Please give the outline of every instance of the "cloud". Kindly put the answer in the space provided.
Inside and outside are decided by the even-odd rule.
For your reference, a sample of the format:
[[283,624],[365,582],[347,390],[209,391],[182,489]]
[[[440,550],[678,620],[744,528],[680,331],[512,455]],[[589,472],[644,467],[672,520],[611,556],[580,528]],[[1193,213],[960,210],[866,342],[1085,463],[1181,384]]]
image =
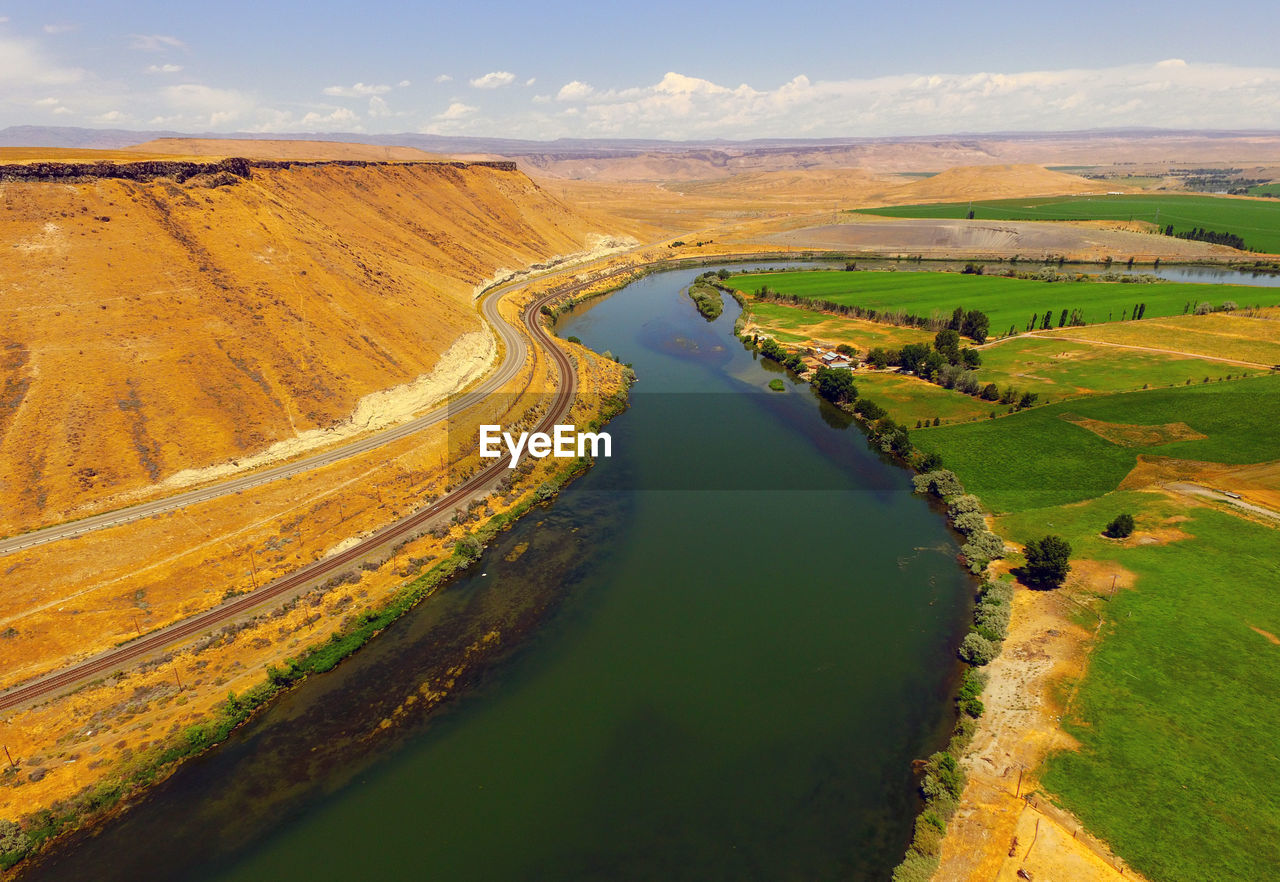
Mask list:
[[560,110],[545,108],[540,95],[514,125],[508,120],[497,134],[548,138],[568,136],[686,138],[831,137],[917,135],[972,131],[1046,131],[1106,127],[1149,126],[1172,128],[1280,128],[1280,68],[1247,68],[1170,59],[1158,63],[1050,71],[911,74],[859,79],[814,82],[803,74],[770,89],[726,85],[672,71],[652,85],[600,90],[578,79],[565,84],[556,95]]
[[453,76],[446,74],[440,74],[434,78],[434,82],[438,84],[442,84],[454,81],[453,80]]
[[112,110],[93,117],[94,121],[105,122],[118,122],[127,118],[127,115],[118,110]]
[[372,96],[369,101],[368,113],[371,118],[382,118],[389,117],[394,115],[386,101],[382,98],[378,96]]
[[459,102],[454,102],[449,105],[447,109],[441,113],[436,115],[433,119],[444,121],[451,121],[461,119],[476,112],[478,108]]
[[516,79],[513,73],[505,71],[496,71],[487,73],[482,76],[469,81],[471,86],[475,88],[486,89],[494,89],[509,85]]
[[39,46],[26,40],[0,38],[0,95],[25,86],[57,85],[79,82],[84,78],[85,72],[77,68],[64,68],[47,58]]
[[167,64],[159,65],[153,64],[144,69],[147,74],[152,74],[176,73],[184,70],[183,66],[174,64]]
[[62,23],[55,23],[53,24],[45,24],[42,29],[47,34],[53,35],[70,32],[77,29],[79,25]]
[[586,98],[593,94],[594,90],[589,84],[576,80],[568,83],[561,88],[556,97],[558,101],[568,101],[581,100]]
[[400,88],[405,88],[411,86],[411,81],[406,79],[398,82],[397,86]]
[[130,49],[142,51],[166,51],[170,49],[187,49],[186,43],[174,36],[155,34],[151,35],[133,34],[131,36]]
[[533,86],[536,82],[536,78],[530,77],[525,81],[524,85],[527,87]]
[[256,104],[252,97],[235,90],[214,88],[200,84],[190,83],[165,87],[160,92],[160,97],[173,114],[163,117],[167,124],[180,123],[216,127],[248,118],[255,112]]
[[343,97],[361,97],[384,94],[390,91],[392,87],[384,84],[376,85],[358,82],[351,86],[329,86],[322,90],[324,95]]
[[328,113],[322,113],[314,111],[308,113],[302,117],[301,122],[302,126],[329,126],[335,124],[350,124],[358,121],[357,115],[348,108],[334,108]]

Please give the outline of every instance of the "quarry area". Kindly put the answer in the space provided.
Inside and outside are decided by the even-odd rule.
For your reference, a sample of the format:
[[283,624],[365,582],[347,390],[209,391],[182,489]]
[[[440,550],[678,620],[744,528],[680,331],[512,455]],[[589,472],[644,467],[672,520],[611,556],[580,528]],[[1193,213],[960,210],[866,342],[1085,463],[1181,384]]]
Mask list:
[[[1062,197],[1185,195],[1168,169],[1190,161],[1280,171],[1280,138],[1065,137],[919,140],[816,147],[430,152],[410,147],[324,141],[172,138],[109,149],[0,147],[0,154],[0,474],[0,733],[10,769],[0,781],[0,819],[62,818],[54,832],[94,821],[204,745],[187,743],[196,727],[214,729],[241,695],[287,683],[290,662],[371,621],[433,567],[466,558],[476,535],[524,512],[570,477],[559,462],[527,459],[502,482],[468,484],[489,464],[459,439],[490,422],[532,430],[552,415],[583,426],[616,412],[631,380],[627,366],[545,331],[544,311],[612,289],[653,267],[751,258],[837,257],[843,261],[962,261],[998,270],[1073,264],[1280,266],[1277,249],[1242,251],[1218,242],[1172,235],[1140,217],[1051,220],[877,215],[859,210]],[[1058,802],[1039,771],[1048,755],[1077,745],[1065,727],[1096,647],[1124,626],[1104,622],[1110,592],[1142,592],[1155,576],[1092,550],[1059,594],[1017,589],[1003,652],[993,660],[959,810],[936,848],[939,880],[1142,878],[1120,845]],[[1058,401],[1234,375],[1259,383],[1280,359],[1276,310],[1242,308],[1029,332],[979,346],[987,370]],[[1099,494],[1120,491],[1141,522],[1127,548],[1189,546],[1188,517],[1247,519],[1260,532],[1280,503],[1280,473],[1265,456],[1233,458],[1149,449],[1215,438],[1211,430],[1153,439],[1107,415],[1081,411],[1047,427],[1082,426],[1134,457]],[[756,303],[746,330],[807,352],[928,342],[934,334],[840,316],[828,308]],[[901,373],[861,369],[855,381],[921,439],[1003,422],[988,404]],[[1030,529],[1031,508],[961,474],[1016,558]],[[353,549],[362,553],[255,604],[262,587]],[[153,643],[126,664],[89,671],[90,663],[146,638]],[[1119,352],[1140,359],[1147,374],[1120,386]],[[412,530],[376,548],[368,538],[418,514]],[[1178,486],[1231,489],[1253,512]],[[1260,618],[1248,636],[1269,652],[1277,641]],[[215,625],[183,633],[182,624],[225,608]],[[1062,498],[1062,519],[1094,502]],[[1174,405],[1165,415],[1127,422],[1176,424]],[[86,673],[57,686],[56,677],[80,664]],[[453,685],[444,682],[425,701],[442,701]],[[942,445],[948,469],[966,459]]]

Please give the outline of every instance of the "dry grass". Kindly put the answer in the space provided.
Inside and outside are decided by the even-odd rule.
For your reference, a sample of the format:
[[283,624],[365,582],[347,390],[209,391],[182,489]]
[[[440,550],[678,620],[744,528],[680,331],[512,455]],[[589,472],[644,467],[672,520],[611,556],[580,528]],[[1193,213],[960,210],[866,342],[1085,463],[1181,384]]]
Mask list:
[[1114,444],[1125,447],[1145,447],[1181,441],[1201,440],[1209,437],[1193,429],[1184,422],[1176,422],[1158,425],[1136,425],[1112,423],[1083,417],[1068,413],[1062,413],[1061,418],[1085,429]]
[[1071,338],[1204,356],[1232,359],[1265,366],[1280,364],[1280,321],[1218,313],[1201,316],[1189,315],[1129,322],[1100,324],[1041,333],[1044,337],[1063,336]]

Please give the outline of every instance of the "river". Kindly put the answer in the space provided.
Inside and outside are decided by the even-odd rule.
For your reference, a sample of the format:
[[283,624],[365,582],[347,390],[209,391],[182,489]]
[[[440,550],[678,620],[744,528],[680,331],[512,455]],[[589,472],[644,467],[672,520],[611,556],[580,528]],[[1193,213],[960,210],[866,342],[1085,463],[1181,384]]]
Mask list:
[[[738,307],[730,300],[716,322],[706,322],[682,293],[697,269],[652,275],[562,318],[558,332],[632,363],[639,377],[629,409],[610,423],[613,455],[493,542],[474,569],[410,613],[333,672],[304,682],[214,751],[188,763],[94,836],[77,836],[29,874],[30,879],[310,879],[573,880],[886,879],[908,844],[917,806],[911,763],[944,745],[954,720],[955,651],[970,614],[972,584],[955,563],[956,541],[926,501],[910,493],[909,474],[868,449],[860,429],[732,337]],[[432,710],[431,692],[452,695]],[[768,390],[773,378],[784,378],[785,392]]]

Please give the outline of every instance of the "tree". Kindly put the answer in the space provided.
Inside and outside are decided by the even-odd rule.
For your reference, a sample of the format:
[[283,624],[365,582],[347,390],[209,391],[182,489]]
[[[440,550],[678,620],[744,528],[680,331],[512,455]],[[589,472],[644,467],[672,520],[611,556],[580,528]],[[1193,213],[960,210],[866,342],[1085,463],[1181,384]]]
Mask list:
[[1122,513],[1112,520],[1107,526],[1104,531],[1105,535],[1111,538],[1125,538],[1129,536],[1133,533],[1135,526],[1134,517],[1130,514],[1126,513]]
[[960,335],[958,331],[949,328],[937,332],[934,342],[934,348],[947,359],[948,363],[955,364],[960,361],[960,352],[959,347]]
[[853,382],[853,374],[849,370],[824,367],[817,368],[814,379],[817,390],[821,396],[834,403],[839,404],[851,401],[858,396],[857,390]]
[[900,356],[900,364],[903,369],[910,372],[919,373],[924,365],[928,357],[933,351],[928,344],[920,343],[912,343],[903,347]]
[[961,361],[967,370],[973,370],[981,366],[981,356],[978,351],[969,347],[965,347],[960,353]]
[[948,329],[955,331],[961,331],[963,326],[964,318],[963,307],[957,306],[953,312],[952,317],[948,325]]
[[1024,551],[1027,581],[1052,589],[1061,586],[1070,570],[1069,558],[1071,553],[1071,548],[1068,542],[1060,536],[1050,534],[1027,542]]
[[1045,331],[1051,327],[1052,319],[1052,310],[1046,310],[1042,319],[1040,329]]
[[989,317],[980,310],[974,309],[966,312],[959,328],[962,335],[966,336],[980,344],[986,341],[989,331]]
[[1062,328],[1066,325],[1069,313],[1068,309],[1064,308],[1061,313],[1059,319],[1058,324],[1058,328]]
[[1000,395],[999,390],[996,383],[992,382],[987,384],[981,391],[981,398],[985,400],[992,401],[998,400]]
[[1140,320],[1144,317],[1145,313],[1146,306],[1145,302],[1141,302],[1139,306],[1136,318]]

